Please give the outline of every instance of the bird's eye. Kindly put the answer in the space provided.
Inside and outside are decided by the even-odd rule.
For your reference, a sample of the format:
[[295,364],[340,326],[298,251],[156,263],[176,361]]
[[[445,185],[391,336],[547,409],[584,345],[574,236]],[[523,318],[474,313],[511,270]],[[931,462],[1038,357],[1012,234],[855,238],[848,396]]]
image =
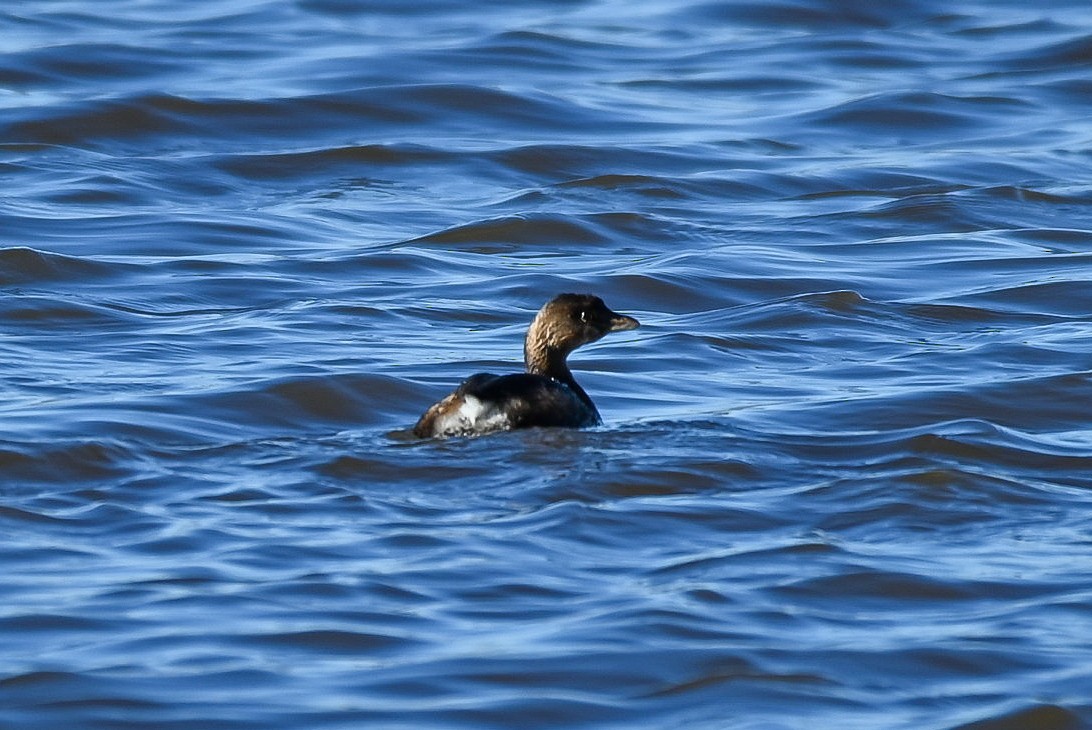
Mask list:
[[588,314],[586,310],[581,310],[579,316],[580,321],[583,323],[587,323],[588,319]]

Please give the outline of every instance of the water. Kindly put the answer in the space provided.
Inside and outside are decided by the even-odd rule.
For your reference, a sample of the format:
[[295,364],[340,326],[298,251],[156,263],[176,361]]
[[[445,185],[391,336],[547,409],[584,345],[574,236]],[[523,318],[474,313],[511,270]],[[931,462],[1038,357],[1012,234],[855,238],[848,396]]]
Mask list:
[[[697,0],[461,2],[25,0],[0,11],[0,342],[4,409],[0,418],[0,726],[15,728],[809,728],[1092,728],[1092,418],[1092,18],[1084,1],[704,2]],[[404,434],[424,409],[472,371],[517,369],[523,331],[545,299],[563,290],[591,291],[644,325],[576,353],[574,369],[606,421],[590,432],[534,431],[425,443]]]

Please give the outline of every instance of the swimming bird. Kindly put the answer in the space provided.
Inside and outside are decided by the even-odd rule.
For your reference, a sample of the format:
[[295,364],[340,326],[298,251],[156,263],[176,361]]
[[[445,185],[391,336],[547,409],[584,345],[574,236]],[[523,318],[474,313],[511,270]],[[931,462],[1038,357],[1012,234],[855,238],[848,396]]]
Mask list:
[[567,356],[578,347],[597,341],[610,332],[630,330],[639,326],[637,319],[611,311],[600,298],[594,295],[565,293],[557,296],[545,304],[531,323],[524,342],[525,372],[505,375],[478,373],[464,380],[455,391],[430,407],[414,426],[413,433],[420,438],[480,435],[496,431],[535,427],[557,427],[582,428],[601,424],[601,418],[592,400],[574,378],[567,364]]

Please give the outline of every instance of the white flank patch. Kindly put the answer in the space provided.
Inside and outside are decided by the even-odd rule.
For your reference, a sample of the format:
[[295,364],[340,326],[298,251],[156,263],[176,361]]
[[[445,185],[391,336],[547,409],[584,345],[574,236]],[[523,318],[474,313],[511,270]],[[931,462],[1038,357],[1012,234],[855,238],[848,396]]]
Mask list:
[[508,420],[504,413],[491,403],[484,403],[474,396],[466,395],[458,409],[439,418],[434,427],[434,432],[447,436],[487,432],[506,429],[510,427]]

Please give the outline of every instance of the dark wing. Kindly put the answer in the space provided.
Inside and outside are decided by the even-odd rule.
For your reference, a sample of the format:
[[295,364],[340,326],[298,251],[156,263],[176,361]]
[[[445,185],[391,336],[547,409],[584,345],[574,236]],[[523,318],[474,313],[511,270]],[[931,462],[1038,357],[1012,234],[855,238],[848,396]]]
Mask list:
[[600,421],[598,413],[587,405],[570,387],[554,379],[535,374],[522,373],[500,376],[473,376],[462,384],[458,391],[475,397],[484,402],[497,404],[513,428],[542,427],[564,427],[577,428],[597,425]]
[[488,373],[479,373],[468,378],[453,392],[429,408],[413,428],[413,434],[422,438],[437,436],[468,435],[496,430],[536,427],[561,427],[580,428],[600,424],[599,414],[575,393],[568,385],[548,377],[525,373],[500,376]]

